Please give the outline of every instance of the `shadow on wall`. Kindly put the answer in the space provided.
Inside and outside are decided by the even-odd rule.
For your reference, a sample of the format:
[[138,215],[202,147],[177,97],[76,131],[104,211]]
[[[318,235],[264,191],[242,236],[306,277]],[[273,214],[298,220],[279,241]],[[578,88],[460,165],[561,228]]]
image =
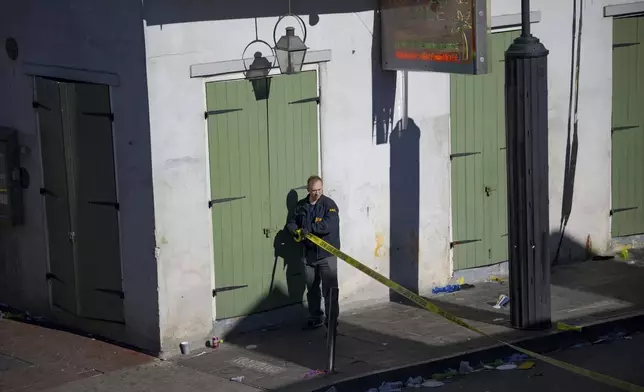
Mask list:
[[302,250],[301,245],[296,242],[286,227],[287,220],[295,214],[298,201],[298,193],[294,190],[290,190],[287,195],[286,201],[288,214],[283,229],[278,232],[274,240],[275,262],[271,279],[270,292],[273,291],[277,267],[280,257],[283,261],[282,267],[286,277],[286,281],[288,292],[288,304],[301,303],[305,290],[305,277],[304,264],[302,260]]
[[585,244],[583,244],[568,236],[564,232],[558,231],[551,232],[550,237],[551,260],[553,264],[565,264],[587,260],[591,259],[595,254],[592,249]]
[[[289,0],[276,1],[254,0],[239,2],[231,2],[227,0],[156,0],[144,3],[144,18],[148,25],[158,25],[215,20],[223,20],[282,16],[289,12]],[[333,0],[322,1],[304,0],[290,0],[292,13],[302,15],[311,15],[310,20],[316,20],[319,14],[347,13],[364,11],[377,9],[378,4],[377,0],[353,0],[349,1]]]
[[226,335],[243,333],[261,328],[271,329],[275,326],[287,325],[295,322],[299,323],[306,318],[306,311],[303,306],[303,299],[306,288],[304,263],[302,259],[303,254],[301,245],[296,242],[286,227],[289,218],[295,214],[299,194],[294,190],[290,190],[286,196],[287,213],[284,219],[284,226],[278,231],[273,239],[273,254],[268,256],[272,265],[272,272],[270,278],[270,284],[266,292],[258,302],[254,304],[250,310],[246,312],[247,316],[241,316],[233,319],[219,320],[225,325],[233,327],[222,332]]
[[380,14],[375,12],[374,17],[372,47],[371,55],[372,59],[372,137],[375,145],[388,144],[389,135],[393,127],[393,117],[396,91],[397,73],[394,71],[386,71],[381,68],[381,48],[380,43],[381,35]]
[[565,236],[565,232],[572,211],[572,207],[574,192],[574,186],[579,145],[578,132],[579,83],[574,83],[575,79],[578,81],[580,77],[581,39],[583,18],[583,2],[579,11],[579,23],[577,27],[577,0],[573,0],[573,33],[571,51],[570,80],[569,91],[569,101],[564,175],[561,217],[559,230],[561,233],[559,240],[556,244],[550,243],[556,250],[551,264],[557,264],[562,257],[565,258],[561,253]]
[[[407,129],[401,129],[401,121],[397,124],[390,137],[390,279],[418,294],[419,270],[418,262],[419,256],[419,148],[420,130],[412,118],[408,119]],[[389,300],[399,302],[407,302],[403,298],[391,290]]]

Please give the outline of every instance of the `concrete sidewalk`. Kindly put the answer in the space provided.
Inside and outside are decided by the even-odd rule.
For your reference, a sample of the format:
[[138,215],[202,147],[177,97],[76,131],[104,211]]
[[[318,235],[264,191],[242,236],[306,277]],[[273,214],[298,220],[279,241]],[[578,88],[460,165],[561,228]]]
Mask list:
[[[310,377],[312,371],[326,369],[325,330],[302,332],[298,325],[284,326],[278,329],[246,333],[227,337],[226,343],[217,350],[206,350],[194,357],[176,359],[182,366],[226,378],[244,376],[243,383],[259,389],[276,390],[296,385],[288,390],[312,390],[344,378],[449,356],[493,346],[493,342],[422,309],[393,303],[387,303],[342,315],[337,344],[337,375]],[[588,325],[636,314],[644,309],[644,296],[639,288],[644,277],[644,263],[606,260],[562,265],[554,269],[552,283],[553,320],[576,325]],[[553,333],[553,331],[532,332],[518,331],[509,327],[509,309],[494,310],[493,306],[500,294],[507,294],[507,284],[492,282],[475,284],[473,288],[459,292],[429,298],[438,306],[464,319],[485,332],[505,341],[518,341]]]
[[[343,379],[494,346],[492,342],[424,310],[396,303],[385,303],[341,315],[337,348],[337,374],[326,376],[314,376],[315,371],[324,369],[326,362],[325,333],[323,329],[305,332],[300,330],[300,319],[293,324],[229,336],[219,349],[194,348],[190,355],[163,361],[92,339],[9,320],[0,320],[0,391],[36,391],[51,388],[58,392],[69,391],[232,391],[283,390],[308,391],[329,386]],[[552,289],[553,320],[578,325],[596,324],[619,317],[628,317],[644,310],[644,295],[640,289],[644,276],[644,263],[636,261],[603,260],[558,266],[553,270]],[[472,288],[456,293],[430,297],[434,303],[471,323],[486,332],[504,340],[515,341],[548,335],[554,331],[534,332],[516,331],[509,327],[509,310],[492,308],[500,294],[507,294],[507,284],[495,282],[475,283]],[[229,380],[236,377],[243,377],[240,383]]]

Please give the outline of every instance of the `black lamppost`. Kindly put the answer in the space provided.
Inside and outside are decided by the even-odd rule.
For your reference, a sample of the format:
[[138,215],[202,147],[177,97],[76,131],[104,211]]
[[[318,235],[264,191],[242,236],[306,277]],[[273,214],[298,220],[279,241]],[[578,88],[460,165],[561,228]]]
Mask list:
[[506,145],[508,177],[508,220],[510,291],[510,317],[512,326],[521,329],[539,329],[551,327],[549,227],[548,146],[548,120],[547,57],[549,52],[541,42],[530,33],[530,11],[529,0],[522,0],[522,33],[510,46],[505,54]]

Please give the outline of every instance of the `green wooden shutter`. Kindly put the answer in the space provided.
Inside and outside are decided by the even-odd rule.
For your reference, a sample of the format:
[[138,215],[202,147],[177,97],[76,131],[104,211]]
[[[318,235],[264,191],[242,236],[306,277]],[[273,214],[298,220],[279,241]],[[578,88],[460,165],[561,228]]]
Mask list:
[[504,52],[519,32],[506,32],[492,34],[490,54],[491,68],[489,75],[451,75],[451,151],[453,250],[454,269],[458,270],[489,265],[507,260],[507,186],[505,140],[504,76]]
[[53,304],[72,313],[77,313],[76,292],[76,284],[73,248],[70,236],[72,229],[70,221],[70,208],[67,175],[66,151],[59,88],[59,83],[48,79],[36,78],[36,104],[38,118],[43,172],[43,182],[41,193],[44,199],[46,218],[49,253],[49,270],[48,274]]
[[118,217],[119,207],[117,196],[109,86],[78,83],[66,85],[69,95],[69,106],[74,118],[74,125],[72,129],[72,139],[75,191],[75,216],[77,256],[76,261],[79,295],[80,313],[83,317],[120,322],[124,322],[119,229]]
[[613,38],[613,94],[612,105],[613,109],[612,122],[612,237],[618,237],[644,233],[644,153],[644,89],[644,17],[614,19]]
[[[297,200],[307,196],[306,181],[309,176],[318,174],[318,101],[317,74],[314,70],[293,75],[275,77],[272,81],[268,103],[270,175],[271,181],[271,225],[276,231],[284,228],[289,213],[293,213]],[[289,232],[276,235],[274,246],[278,256],[279,269],[265,278],[273,281],[273,290],[279,290],[272,295],[278,300],[272,306],[280,306],[301,302],[305,285],[301,245],[294,242]],[[282,301],[280,293],[284,293],[286,296]]]
[[222,319],[250,314],[265,307],[266,286],[264,277],[271,273],[274,262],[271,239],[265,233],[270,227],[270,182],[268,166],[268,154],[267,105],[265,100],[257,100],[253,91],[253,86],[248,80],[208,83],[206,87],[207,97],[209,149],[210,154],[211,202],[214,242],[216,310],[217,318]]
[[318,173],[317,102],[317,81],[315,72],[305,72],[297,75],[279,76],[251,82],[244,80],[208,83],[206,87],[209,146],[214,247],[216,310],[217,320],[251,314],[301,302],[304,286],[301,249],[283,229],[289,212],[286,204],[294,204],[306,194],[305,183],[309,175]]

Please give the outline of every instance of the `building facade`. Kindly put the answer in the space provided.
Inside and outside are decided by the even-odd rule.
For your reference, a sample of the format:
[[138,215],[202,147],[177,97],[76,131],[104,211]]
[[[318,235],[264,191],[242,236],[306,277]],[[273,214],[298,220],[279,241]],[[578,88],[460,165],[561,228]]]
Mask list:
[[[518,33],[520,3],[506,0],[491,1],[490,74],[475,76],[411,72],[407,81],[409,127],[400,132],[403,82],[399,73],[382,71],[379,56],[379,24],[376,1],[310,3],[294,0],[291,9],[306,21],[308,53],[302,73],[289,76],[272,69],[270,83],[244,80],[243,49],[256,38],[272,43],[290,21],[277,18],[289,12],[288,5],[255,1],[233,4],[217,1],[186,4],[180,1],[109,3],[70,0],[54,3],[32,0],[5,7],[0,16],[0,33],[7,50],[0,58],[0,126],[17,130],[21,164],[31,179],[23,192],[25,224],[1,227],[0,301],[154,352],[175,353],[181,340],[201,341],[213,332],[290,318],[305,293],[296,247],[282,229],[292,204],[305,194],[304,182],[310,174],[322,174],[326,193],[340,205],[342,250],[411,289],[427,292],[459,273],[472,280],[506,268],[507,248],[503,88],[503,52]],[[644,3],[609,0],[569,4],[554,0],[534,0],[531,16],[533,31],[549,50],[550,219],[553,255],[561,241],[559,260],[575,259],[608,249],[612,238],[644,233],[644,191],[638,151],[642,144],[643,71],[641,59]],[[387,289],[349,266],[339,264],[341,305],[345,308],[389,299]],[[578,68],[579,84],[570,88]],[[250,49],[269,51],[259,43]]]

